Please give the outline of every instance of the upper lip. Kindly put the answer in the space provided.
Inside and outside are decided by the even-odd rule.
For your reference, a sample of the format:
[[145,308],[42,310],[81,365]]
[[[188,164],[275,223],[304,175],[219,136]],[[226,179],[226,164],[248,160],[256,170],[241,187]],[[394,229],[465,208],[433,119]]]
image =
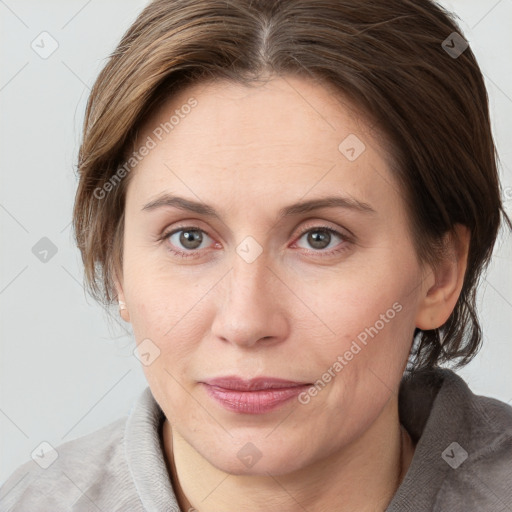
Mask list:
[[247,391],[273,389],[296,387],[310,384],[310,383],[287,380],[278,378],[266,377],[259,377],[247,380],[237,376],[228,376],[224,377],[221,377],[209,379],[202,381],[207,385],[220,387],[225,389]]

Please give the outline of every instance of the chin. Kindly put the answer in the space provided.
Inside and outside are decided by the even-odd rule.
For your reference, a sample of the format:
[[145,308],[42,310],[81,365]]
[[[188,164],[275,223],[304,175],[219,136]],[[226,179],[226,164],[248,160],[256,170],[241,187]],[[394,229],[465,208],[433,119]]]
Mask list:
[[233,441],[228,448],[226,444],[219,446],[209,443],[207,450],[198,450],[201,455],[212,465],[219,470],[237,476],[250,475],[254,476],[283,475],[302,469],[308,462],[304,457],[304,452],[296,446],[287,446],[282,443],[278,446],[274,443],[253,442],[249,439]]

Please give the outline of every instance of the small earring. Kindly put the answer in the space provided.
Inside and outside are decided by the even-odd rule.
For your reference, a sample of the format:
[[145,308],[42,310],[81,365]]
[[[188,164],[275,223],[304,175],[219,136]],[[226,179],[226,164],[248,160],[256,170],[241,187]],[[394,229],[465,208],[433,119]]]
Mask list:
[[120,300],[118,301],[119,303],[119,308],[120,310],[124,310],[128,309],[126,307],[126,303]]

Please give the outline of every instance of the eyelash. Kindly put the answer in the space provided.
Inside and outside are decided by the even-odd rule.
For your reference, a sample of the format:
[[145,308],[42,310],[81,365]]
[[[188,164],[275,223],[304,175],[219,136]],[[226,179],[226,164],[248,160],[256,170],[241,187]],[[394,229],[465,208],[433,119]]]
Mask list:
[[[328,226],[318,225],[317,226],[309,227],[303,230],[298,236],[297,240],[300,240],[306,233],[314,231],[325,231],[333,235],[337,236],[345,242],[349,242],[351,241],[349,237]],[[159,242],[163,242],[176,233],[182,231],[199,231],[207,234],[205,231],[197,226],[187,225],[189,226],[182,226],[163,233],[157,240]],[[189,251],[183,251],[172,249],[171,247],[167,247],[168,251],[177,256],[184,258],[197,257],[201,256],[201,250]],[[327,250],[309,250],[308,253],[320,253],[324,257],[329,256],[346,251],[348,247],[344,246],[340,248]]]

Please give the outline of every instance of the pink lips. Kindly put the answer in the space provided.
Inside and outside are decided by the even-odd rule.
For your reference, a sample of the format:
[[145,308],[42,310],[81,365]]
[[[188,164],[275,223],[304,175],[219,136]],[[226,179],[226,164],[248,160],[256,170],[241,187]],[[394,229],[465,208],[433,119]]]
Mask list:
[[247,380],[235,376],[210,379],[203,382],[210,397],[214,399],[225,408],[234,412],[252,414],[261,414],[275,409],[311,386],[311,384],[267,377],[263,377]]

